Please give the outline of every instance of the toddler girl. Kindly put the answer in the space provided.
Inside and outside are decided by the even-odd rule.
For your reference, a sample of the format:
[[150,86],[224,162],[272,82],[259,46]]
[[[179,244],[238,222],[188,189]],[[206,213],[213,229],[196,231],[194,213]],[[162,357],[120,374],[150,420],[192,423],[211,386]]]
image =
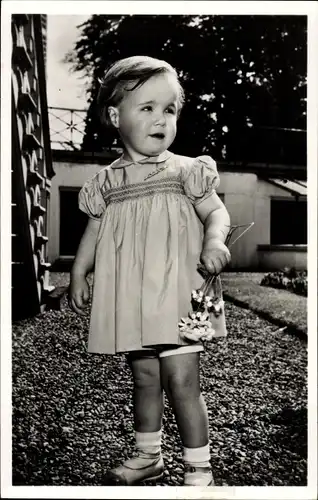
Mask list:
[[208,272],[217,275],[230,260],[230,254],[224,243],[230,224],[228,212],[215,192],[219,179],[215,163],[209,155],[192,158],[172,154],[168,149],[175,137],[177,121],[184,102],[184,94],[175,70],[167,62],[143,56],[136,56],[121,60],[108,69],[101,84],[98,100],[102,123],[116,128],[124,147],[123,155],[103,169],[83,186],[79,196],[79,207],[89,215],[88,225],[81,240],[71,273],[69,296],[70,308],[82,315],[89,299],[89,287],[85,277],[94,267],[94,281],[88,347],[88,352],[106,354],[126,353],[134,381],[134,415],[136,455],[108,473],[108,481],[119,485],[130,485],[160,477],[164,469],[161,447],[161,434],[164,390],[174,412],[184,449],[185,475],[183,484],[205,486],[214,484],[210,463],[207,408],[200,392],[199,369],[199,355],[203,348],[202,343],[186,341],[180,334],[178,322],[191,311],[191,291],[202,284],[202,278],[196,269],[200,260]]

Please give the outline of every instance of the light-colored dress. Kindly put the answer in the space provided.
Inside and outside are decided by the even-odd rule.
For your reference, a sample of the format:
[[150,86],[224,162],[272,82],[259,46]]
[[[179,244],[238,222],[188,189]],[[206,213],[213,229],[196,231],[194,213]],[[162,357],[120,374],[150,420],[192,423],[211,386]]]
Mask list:
[[120,158],[103,169],[84,185],[79,195],[79,207],[90,217],[100,220],[100,225],[96,248],[93,293],[88,346],[88,352],[111,354],[139,350],[145,347],[187,345],[186,341],[179,336],[178,322],[191,311],[191,291],[201,285],[203,280],[196,269],[202,248],[203,227],[195,211],[195,205],[207,198],[219,185],[219,178],[214,160],[208,156],[193,158],[176,155],[166,150],[162,155],[135,163]]

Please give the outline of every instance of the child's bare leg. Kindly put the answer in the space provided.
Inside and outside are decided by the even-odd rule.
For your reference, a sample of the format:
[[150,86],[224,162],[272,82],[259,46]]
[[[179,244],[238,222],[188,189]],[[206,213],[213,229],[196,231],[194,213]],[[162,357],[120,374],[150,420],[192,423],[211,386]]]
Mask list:
[[200,391],[199,364],[199,353],[195,352],[196,353],[178,354],[160,358],[162,382],[169,401],[174,411],[177,423],[184,446],[191,448],[197,448],[208,444],[208,417],[205,403]]
[[160,370],[160,364],[157,356],[149,357],[139,357],[136,353],[128,358],[132,372],[134,383],[134,415],[136,446],[137,456],[128,460],[122,465],[112,470],[108,474],[108,478],[111,484],[124,485],[133,485],[145,480],[152,480],[158,478],[162,475],[164,466],[161,454],[161,427],[163,411],[163,390],[161,385]]
[[131,356],[129,360],[134,382],[134,413],[135,431],[142,433],[146,433],[159,431],[161,427],[163,411],[163,390],[161,385],[160,370],[160,364],[157,357],[143,357]]
[[186,467],[185,484],[192,485],[208,485],[213,484],[213,479],[210,467],[208,416],[206,405],[200,390],[199,363],[199,352],[177,354],[160,358],[162,383],[174,412],[182,441],[184,446],[184,459]]

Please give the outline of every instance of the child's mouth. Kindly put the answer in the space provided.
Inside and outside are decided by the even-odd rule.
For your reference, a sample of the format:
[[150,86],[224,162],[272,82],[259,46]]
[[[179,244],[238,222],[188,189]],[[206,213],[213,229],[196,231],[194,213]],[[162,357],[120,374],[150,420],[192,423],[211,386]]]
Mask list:
[[151,134],[151,138],[152,137],[159,140],[163,140],[165,137],[166,136],[162,133],[154,133],[156,134]]

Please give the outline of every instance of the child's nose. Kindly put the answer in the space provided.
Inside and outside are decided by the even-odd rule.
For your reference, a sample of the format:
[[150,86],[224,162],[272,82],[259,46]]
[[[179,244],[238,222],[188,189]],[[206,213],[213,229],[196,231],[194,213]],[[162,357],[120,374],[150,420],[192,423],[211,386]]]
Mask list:
[[161,112],[157,112],[156,116],[155,117],[155,124],[161,125],[165,125],[166,121],[166,117],[165,113]]

